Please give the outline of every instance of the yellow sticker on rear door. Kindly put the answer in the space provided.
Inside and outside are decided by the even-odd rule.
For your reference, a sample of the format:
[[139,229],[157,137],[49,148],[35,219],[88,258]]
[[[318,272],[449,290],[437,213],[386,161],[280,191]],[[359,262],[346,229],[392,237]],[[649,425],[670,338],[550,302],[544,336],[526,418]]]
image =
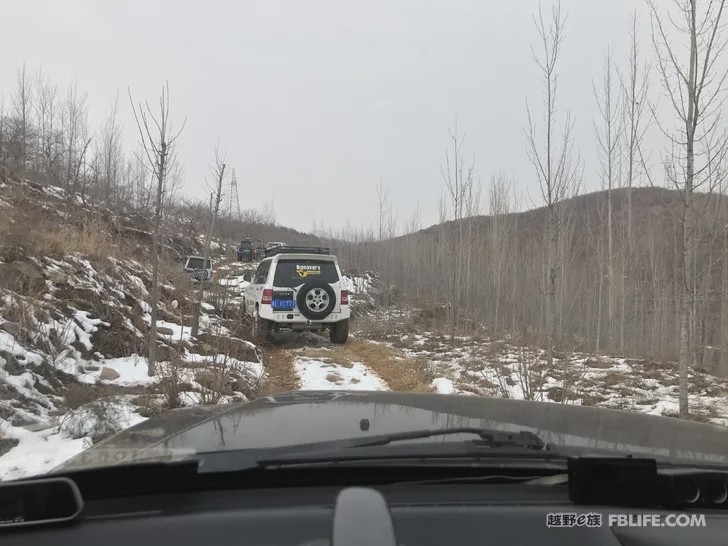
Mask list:
[[313,275],[321,275],[321,265],[300,265],[296,264],[296,273],[299,277],[304,278]]

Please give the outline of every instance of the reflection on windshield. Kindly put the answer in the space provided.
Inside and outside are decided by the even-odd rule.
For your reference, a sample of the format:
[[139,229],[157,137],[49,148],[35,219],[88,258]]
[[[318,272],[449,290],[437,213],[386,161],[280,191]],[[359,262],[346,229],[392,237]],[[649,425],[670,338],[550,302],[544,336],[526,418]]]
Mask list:
[[[597,412],[591,415],[580,413],[578,407],[548,406],[554,412],[525,412],[492,403],[484,405],[476,399],[470,399],[468,404],[452,403],[458,410],[442,411],[427,409],[427,401],[412,406],[385,402],[364,403],[355,396],[345,400],[331,400],[319,403],[308,401],[290,405],[262,401],[215,417],[205,424],[194,426],[160,442],[156,446],[173,451],[187,447],[199,452],[205,451],[272,448],[361,436],[385,434],[417,429],[444,429],[460,427],[473,427],[509,431],[525,430],[537,434],[548,444],[671,458],[688,458],[703,462],[728,463],[728,432],[719,427],[704,426],[700,431],[701,442],[689,436],[681,437],[682,428],[690,424],[678,421],[656,424],[650,417],[636,415],[633,422],[608,419]],[[411,442],[435,442],[454,441],[455,435],[417,440]],[[360,425],[363,418],[370,424],[364,431]],[[490,413],[499,415],[499,419],[481,417]],[[317,426],[324,420],[328,427]]]

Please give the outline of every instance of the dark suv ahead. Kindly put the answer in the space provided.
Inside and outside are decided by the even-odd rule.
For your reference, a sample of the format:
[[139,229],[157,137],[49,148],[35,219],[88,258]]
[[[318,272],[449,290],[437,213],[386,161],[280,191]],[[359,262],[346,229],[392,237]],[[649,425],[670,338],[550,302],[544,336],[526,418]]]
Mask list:
[[248,239],[243,239],[240,243],[237,250],[237,257],[238,261],[244,261],[251,262],[253,261],[254,245],[252,240]]

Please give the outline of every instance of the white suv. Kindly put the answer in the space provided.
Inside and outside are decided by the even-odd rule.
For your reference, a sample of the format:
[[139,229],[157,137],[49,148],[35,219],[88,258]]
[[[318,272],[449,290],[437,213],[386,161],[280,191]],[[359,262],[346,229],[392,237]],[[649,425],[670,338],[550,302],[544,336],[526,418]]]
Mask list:
[[260,263],[254,276],[245,275],[243,279],[251,282],[244,290],[243,311],[251,319],[253,340],[259,342],[265,341],[271,331],[289,330],[294,331],[316,331],[329,330],[331,343],[344,344],[348,337],[350,311],[348,290],[341,289],[341,273],[336,256],[330,254],[329,248],[303,247],[289,247],[272,248],[266,251],[266,258]]

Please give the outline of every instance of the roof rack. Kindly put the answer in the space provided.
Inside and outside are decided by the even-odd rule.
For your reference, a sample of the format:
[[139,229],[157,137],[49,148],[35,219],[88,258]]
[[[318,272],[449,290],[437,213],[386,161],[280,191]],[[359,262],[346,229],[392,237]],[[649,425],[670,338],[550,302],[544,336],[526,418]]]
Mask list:
[[316,247],[294,246],[278,246],[265,250],[265,256],[269,257],[281,254],[295,254],[299,253],[329,255],[330,253],[330,248],[326,247]]

